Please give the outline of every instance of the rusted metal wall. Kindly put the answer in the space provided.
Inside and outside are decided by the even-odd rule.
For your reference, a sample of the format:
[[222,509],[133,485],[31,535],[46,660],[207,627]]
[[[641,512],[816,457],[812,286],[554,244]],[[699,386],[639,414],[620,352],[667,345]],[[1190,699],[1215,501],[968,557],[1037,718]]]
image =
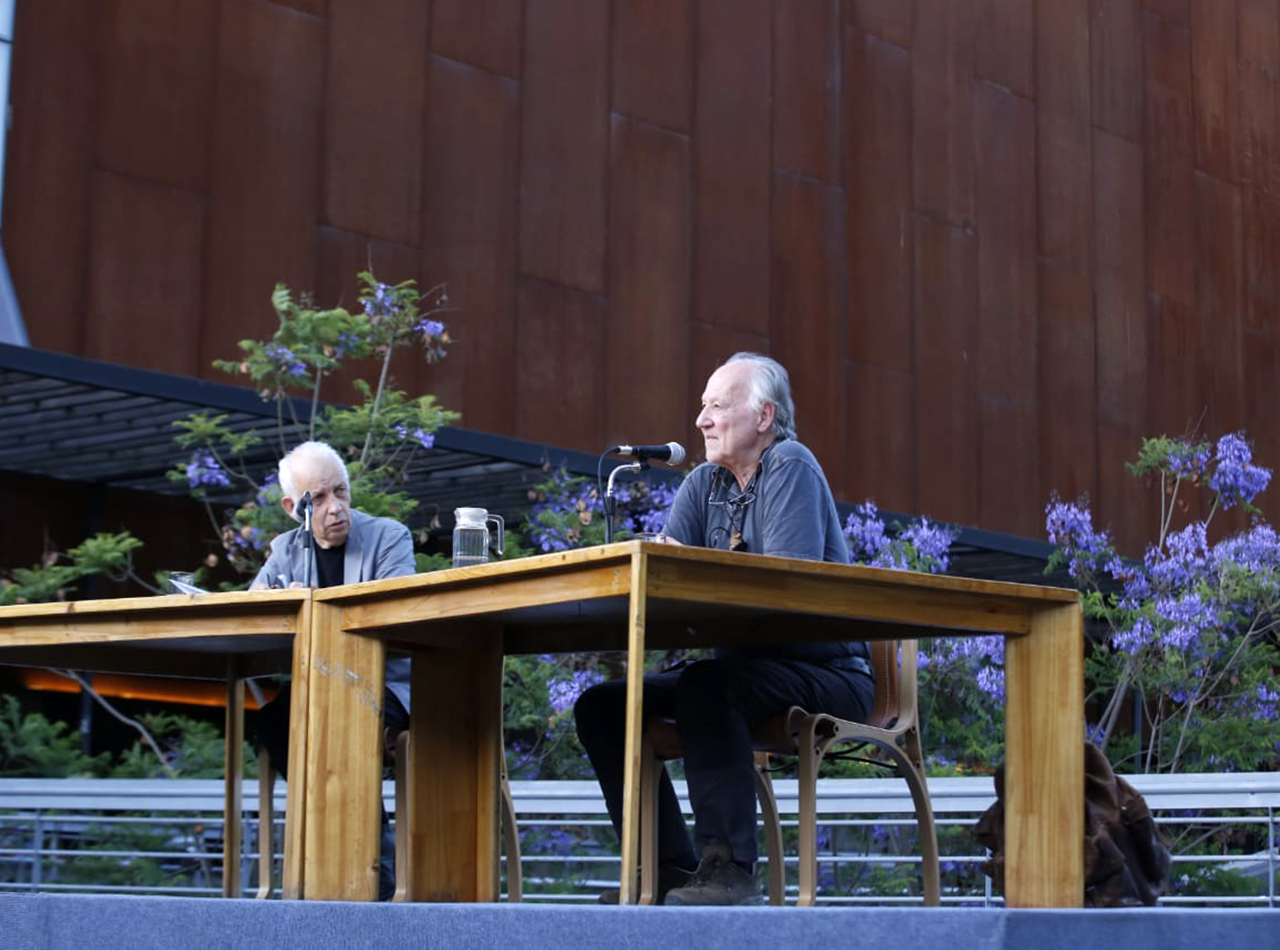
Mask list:
[[843,498],[1038,538],[1046,497],[1086,492],[1129,548],[1149,536],[1155,501],[1122,470],[1144,434],[1248,430],[1263,465],[1280,465],[1280,430],[1270,412],[1280,373],[1276,267],[1280,248],[1280,4],[1271,0],[403,0],[19,0],[3,237],[33,345],[147,368],[217,378],[210,360],[234,355],[236,340],[273,331],[270,290],[280,280],[327,303],[355,301],[355,273],[370,263],[385,280],[450,281],[456,347],[443,365],[398,367],[406,389],[434,392],[473,428],[595,451],[613,442],[699,441],[691,424],[704,377],[719,360],[740,347],[772,352],[792,369],[801,427]]

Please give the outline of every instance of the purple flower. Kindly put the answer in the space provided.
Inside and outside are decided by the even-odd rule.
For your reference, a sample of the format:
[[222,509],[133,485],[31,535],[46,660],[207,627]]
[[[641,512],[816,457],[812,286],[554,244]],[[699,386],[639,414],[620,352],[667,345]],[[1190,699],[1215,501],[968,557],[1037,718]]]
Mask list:
[[376,324],[393,313],[394,307],[393,289],[388,285],[380,282],[375,285],[373,293],[363,298],[363,305],[365,312],[370,318],[372,323]]
[[575,670],[566,678],[552,680],[548,684],[548,698],[553,711],[559,716],[570,710],[582,692],[591,686],[603,681],[603,675],[595,670]]
[[229,476],[209,449],[202,448],[194,451],[191,462],[186,466],[186,474],[189,484],[192,488],[204,486],[218,486],[225,487],[231,484]]
[[429,449],[433,447],[434,443],[434,434],[426,432],[423,428],[417,427],[411,431],[403,424],[396,424],[392,429],[402,441],[407,441],[411,438],[415,440],[424,448]]
[[1203,477],[1209,463],[1211,453],[1207,444],[1198,444],[1194,445],[1184,442],[1176,442],[1168,454],[1168,464],[1170,472],[1176,477],[1193,479]]
[[295,356],[291,350],[279,344],[272,343],[265,346],[264,353],[279,365],[280,371],[288,375],[297,376],[305,376],[307,372],[307,365]]
[[890,541],[885,532],[885,525],[872,501],[868,500],[862,504],[856,506],[854,512],[849,515],[846,522],[845,533],[850,549],[851,561],[856,563],[873,560]]
[[1089,509],[1085,500],[1074,503],[1063,502],[1054,497],[1046,507],[1046,531],[1050,541],[1060,548],[1068,563],[1068,573],[1073,579],[1080,580],[1091,574],[1099,561],[1106,563],[1111,559],[1111,543],[1108,534],[1094,530]]
[[1217,465],[1209,480],[1209,486],[1217,492],[1224,508],[1228,508],[1239,502],[1247,505],[1268,486],[1271,475],[1270,470],[1252,464],[1252,455],[1248,444],[1240,434],[1227,434],[1219,440],[1216,451]]
[[419,333],[427,337],[439,337],[443,335],[445,331],[445,327],[443,323],[432,319],[424,319],[415,325],[414,330]]

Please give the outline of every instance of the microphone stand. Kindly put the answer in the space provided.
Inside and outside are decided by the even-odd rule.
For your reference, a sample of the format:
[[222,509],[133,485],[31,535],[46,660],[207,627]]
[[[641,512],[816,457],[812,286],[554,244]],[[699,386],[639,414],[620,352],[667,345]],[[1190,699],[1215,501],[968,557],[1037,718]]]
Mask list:
[[314,539],[312,531],[312,504],[310,492],[306,492],[299,503],[302,519],[302,530],[299,536],[299,541],[304,547],[304,585],[309,588],[314,587],[313,580],[313,553]]
[[646,462],[638,461],[614,468],[609,477],[605,497],[603,501],[605,516],[605,543],[612,543],[613,537],[613,519],[616,509],[616,500],[614,496],[614,481],[619,472],[627,471],[636,473],[646,470],[650,467]]

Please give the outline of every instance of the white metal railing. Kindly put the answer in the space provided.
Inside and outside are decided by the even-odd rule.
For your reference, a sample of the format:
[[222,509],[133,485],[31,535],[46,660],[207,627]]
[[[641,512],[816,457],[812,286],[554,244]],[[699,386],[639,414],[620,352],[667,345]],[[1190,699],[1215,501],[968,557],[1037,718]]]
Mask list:
[[[219,780],[0,779],[0,890],[63,890],[198,894],[221,894],[223,783]],[[1166,832],[1209,834],[1216,828],[1254,829],[1253,837],[1266,845],[1246,853],[1209,854],[1175,853],[1174,879],[1215,864],[1263,881],[1255,893],[1194,896],[1176,893],[1160,898],[1162,903],[1277,906],[1276,879],[1280,864],[1277,842],[1277,811],[1280,806],[1280,773],[1126,776],[1142,794]],[[522,860],[527,900],[586,901],[617,880],[618,859],[603,801],[593,781],[515,781],[512,790],[524,845]],[[840,835],[907,834],[914,829],[913,807],[904,782],[896,779],[824,779],[819,782],[819,820],[832,842],[822,864],[838,873],[920,862],[913,844],[900,853],[839,844]],[[929,791],[940,835],[971,826],[994,799],[991,777],[930,778]],[[944,867],[973,869],[985,859],[967,832],[951,832],[966,848],[943,848]],[[919,896],[862,889],[825,900],[829,903],[913,903]],[[798,800],[796,780],[775,779],[774,784],[785,827],[794,826]],[[251,851],[257,834],[257,783],[245,781],[244,840]],[[997,902],[985,877],[972,876],[986,883],[974,889],[953,888],[943,894],[947,903]],[[240,864],[243,891],[255,885],[256,857],[247,850]],[[277,817],[285,812],[285,783],[277,782],[274,805]],[[125,873],[138,859],[150,859],[150,876]],[[394,813],[393,787],[388,781],[383,788],[388,813]],[[683,782],[675,783],[687,811]]]

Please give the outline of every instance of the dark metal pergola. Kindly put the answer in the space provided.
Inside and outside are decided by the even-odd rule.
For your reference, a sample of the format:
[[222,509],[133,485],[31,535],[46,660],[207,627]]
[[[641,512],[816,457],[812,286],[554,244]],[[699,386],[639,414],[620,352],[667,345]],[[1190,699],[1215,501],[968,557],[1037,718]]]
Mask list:
[[[165,477],[179,456],[174,422],[199,410],[225,416],[225,424],[237,431],[275,425],[276,407],[245,388],[117,365],[0,342],[0,470],[171,496],[187,496],[186,486]],[[427,515],[439,511],[443,525],[452,526],[452,508],[479,504],[503,515],[511,525],[517,523],[530,506],[530,492],[555,469],[595,478],[598,459],[591,454],[455,427],[438,430],[433,448],[416,456],[405,488]],[[1047,543],[963,526],[954,547],[950,573],[971,577],[1070,586],[1064,575],[1045,577],[1043,568],[1052,549]],[[246,456],[246,463],[269,472],[279,455],[278,445],[265,443]],[[295,399],[291,418],[309,419],[309,403]],[[655,468],[645,477],[678,480],[679,472]],[[292,442],[306,437],[302,426],[285,429]],[[243,495],[229,493],[212,501],[238,502]],[[882,511],[887,520],[905,520],[908,516]],[[840,504],[842,517],[852,507]]]

